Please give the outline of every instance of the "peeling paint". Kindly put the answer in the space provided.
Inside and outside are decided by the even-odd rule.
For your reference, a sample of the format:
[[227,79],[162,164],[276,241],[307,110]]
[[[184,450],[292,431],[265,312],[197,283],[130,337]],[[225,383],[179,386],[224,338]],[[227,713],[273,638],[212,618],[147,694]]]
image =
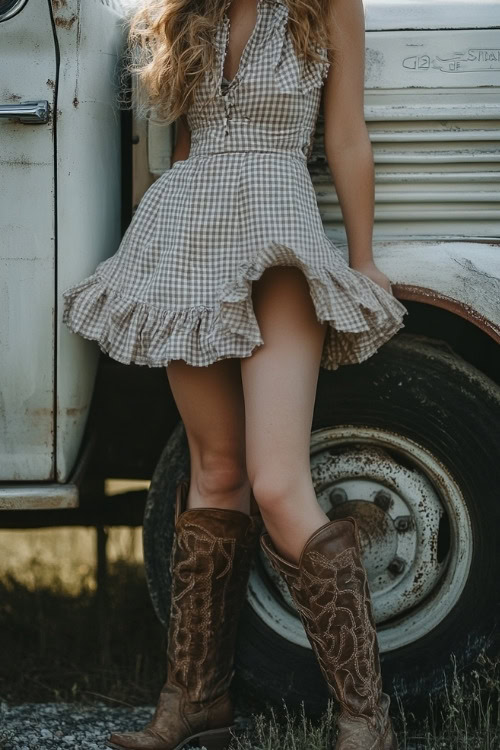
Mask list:
[[479,268],[470,258],[463,257],[461,258],[452,258],[453,262],[465,269],[466,273],[462,276],[458,277],[466,284],[470,283],[470,275],[474,274],[480,278],[480,283],[484,290],[485,295],[490,296],[491,299],[500,299],[500,278],[492,275],[486,271]]
[[379,50],[368,47],[365,52],[365,66],[366,70],[365,77],[375,82],[378,80],[384,67],[385,61],[383,53]]

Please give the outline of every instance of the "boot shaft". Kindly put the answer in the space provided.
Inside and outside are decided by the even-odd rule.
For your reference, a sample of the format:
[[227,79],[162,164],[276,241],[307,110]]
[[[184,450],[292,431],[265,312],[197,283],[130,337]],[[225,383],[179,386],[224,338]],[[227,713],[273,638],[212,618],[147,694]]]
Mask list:
[[239,617],[245,600],[249,573],[261,528],[260,516],[250,516],[239,511],[213,508],[185,509],[188,486],[185,482],[179,489],[177,499],[175,534],[171,557],[172,582],[171,605],[167,650],[168,668],[168,681],[183,687],[192,703],[203,703],[227,690],[233,674],[234,654]]
[[261,544],[274,568],[284,577],[326,682],[342,708],[350,714],[378,725],[382,720],[380,706],[382,686],[378,645],[366,572],[362,563],[358,531],[354,519],[348,518],[341,521],[330,521],[315,532],[305,545],[297,566],[282,558],[276,551],[268,534],[262,535]]

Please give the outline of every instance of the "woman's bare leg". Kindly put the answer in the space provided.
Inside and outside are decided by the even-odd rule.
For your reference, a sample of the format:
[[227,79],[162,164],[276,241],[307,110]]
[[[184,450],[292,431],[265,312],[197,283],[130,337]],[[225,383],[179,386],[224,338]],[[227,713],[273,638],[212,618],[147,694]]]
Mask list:
[[246,414],[246,460],[249,479],[267,529],[277,549],[288,559],[297,562],[304,544],[314,531],[329,520],[317,502],[310,473],[310,435],[319,367],[327,324],[318,323],[305,276],[299,269],[292,267],[274,267],[267,270],[253,286],[254,309],[265,342],[252,356],[241,360],[242,377]]
[[185,427],[190,451],[191,467],[190,487],[187,502],[188,508],[213,507],[234,509],[249,513],[250,488],[246,471],[245,450],[245,414],[241,378],[240,363],[238,359],[225,359],[206,367],[193,367],[180,360],[172,361],[167,368],[167,375],[174,398]]

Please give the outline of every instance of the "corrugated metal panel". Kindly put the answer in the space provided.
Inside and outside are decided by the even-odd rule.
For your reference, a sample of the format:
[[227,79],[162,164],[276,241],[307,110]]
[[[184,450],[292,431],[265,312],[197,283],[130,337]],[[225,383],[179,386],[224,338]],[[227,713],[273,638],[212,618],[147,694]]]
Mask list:
[[[409,122],[379,121],[368,123],[376,170],[376,236],[392,236],[398,233],[415,236],[456,236],[497,237],[500,223],[500,123],[489,121],[456,121],[438,122],[430,120]],[[341,211],[323,152],[323,130],[319,127],[310,167],[326,231],[336,236],[341,232]]]
[[[500,74],[500,48],[496,57],[494,46],[499,44],[498,33],[490,30],[456,31],[419,31],[410,32],[379,32],[367,34],[365,96],[365,114],[373,149],[376,173],[375,238],[497,238],[500,234]],[[340,210],[324,151],[324,122],[321,114],[318,121],[310,168],[326,232],[336,242],[345,242]],[[456,62],[471,58],[468,66],[456,67]],[[473,50],[491,51],[491,60]],[[455,71],[449,67],[454,60]]]

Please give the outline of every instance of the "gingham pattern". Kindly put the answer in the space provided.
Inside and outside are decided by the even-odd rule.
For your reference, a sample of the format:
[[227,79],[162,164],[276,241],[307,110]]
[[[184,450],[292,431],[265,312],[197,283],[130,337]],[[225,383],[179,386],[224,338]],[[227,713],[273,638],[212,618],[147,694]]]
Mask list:
[[206,75],[186,116],[192,133],[189,158],[177,162],[147,190],[114,256],[100,263],[92,275],[64,292],[63,320],[73,332],[97,341],[103,351],[120,362],[159,367],[179,358],[194,366],[205,366],[226,357],[248,357],[263,341],[251,300],[252,283],[270,266],[289,265],[300,268],[308,281],[318,319],[329,323],[321,365],[328,369],[364,361],[400,329],[407,308],[388,291],[351,267],[325,234],[307,165],[320,103],[322,85],[329,69],[325,50],[319,49],[323,60],[306,66],[296,56],[286,28],[288,9],[284,0],[258,0],[257,22],[242,55],[236,76],[224,85],[223,68],[230,26],[227,14],[216,30],[217,66],[212,73]]

